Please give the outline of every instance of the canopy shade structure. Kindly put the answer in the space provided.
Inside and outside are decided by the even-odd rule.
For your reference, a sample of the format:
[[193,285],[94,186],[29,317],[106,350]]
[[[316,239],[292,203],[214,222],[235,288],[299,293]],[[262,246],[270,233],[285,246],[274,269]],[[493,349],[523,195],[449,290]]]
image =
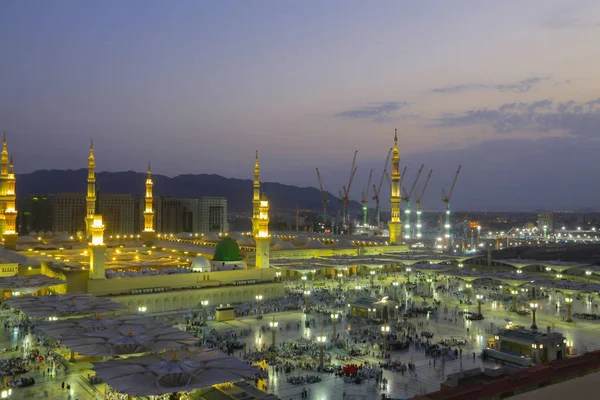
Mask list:
[[23,276],[18,276],[20,275],[0,278],[0,290],[8,290],[28,294],[33,293],[41,289],[67,283],[60,279],[49,277],[45,275],[37,274],[39,275]]
[[99,357],[136,354],[169,350],[176,350],[196,345],[198,341],[193,335],[167,325],[155,322],[148,318],[141,318],[134,316],[123,316],[113,319],[90,318],[69,320],[55,323],[45,323],[35,328],[53,338],[59,340],[74,352],[91,357]]
[[36,318],[65,317],[81,316],[108,313],[118,311],[127,307],[105,298],[98,297],[84,293],[73,293],[65,295],[37,296],[11,298],[5,301],[10,307],[18,309],[29,317]]
[[259,371],[258,367],[252,366],[238,359],[216,350],[205,350],[197,348],[192,348],[176,352],[170,351],[159,354],[155,353],[137,357],[92,363],[98,377],[121,393],[133,396],[152,396],[178,392],[190,391],[211,386],[219,383],[230,382],[252,377]]

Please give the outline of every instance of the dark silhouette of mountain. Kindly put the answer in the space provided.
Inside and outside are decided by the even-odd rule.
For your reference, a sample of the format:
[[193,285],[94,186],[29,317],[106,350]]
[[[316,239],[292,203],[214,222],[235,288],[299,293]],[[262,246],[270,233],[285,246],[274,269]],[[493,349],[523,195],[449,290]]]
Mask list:
[[[228,201],[228,208],[230,212],[251,212],[252,205],[253,183],[250,179],[243,179],[227,178],[213,174],[186,174],[171,178],[163,175],[153,175],[155,197],[195,198],[206,196],[226,197]],[[17,175],[16,189],[18,196],[25,196],[72,192],[86,192],[87,168],[76,170],[41,170],[26,174]],[[321,208],[321,196],[318,188],[293,186],[274,182],[261,182],[261,189],[267,193],[271,205],[271,209],[276,211],[295,210],[297,206],[303,210],[313,210],[319,214]],[[124,172],[100,172],[96,174],[98,189],[103,192],[112,193],[123,193],[142,197],[145,192],[145,186],[146,174],[130,171]],[[335,212],[340,209],[340,199],[332,195],[328,195],[328,213]],[[353,201],[350,208],[355,211],[360,211],[360,203]]]

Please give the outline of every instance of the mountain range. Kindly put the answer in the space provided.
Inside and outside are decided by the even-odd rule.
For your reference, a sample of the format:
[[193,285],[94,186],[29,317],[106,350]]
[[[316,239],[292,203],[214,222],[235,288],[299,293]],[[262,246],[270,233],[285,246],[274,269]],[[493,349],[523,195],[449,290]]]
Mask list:
[[[229,178],[214,174],[188,174],[171,177],[153,174],[154,189],[153,193],[155,197],[194,198],[208,196],[227,197],[229,212],[252,212],[253,180]],[[76,170],[40,170],[30,173],[17,175],[16,190],[18,196],[27,196],[86,191],[87,169]],[[300,187],[273,182],[261,182],[261,190],[266,191],[272,211],[293,211],[298,207],[302,210],[312,210],[318,213],[322,208],[320,190],[313,187]],[[145,190],[146,174],[132,171],[122,172],[102,172],[96,173],[97,188],[102,192],[129,194],[136,196],[144,196]],[[328,212],[336,212],[341,206],[339,198],[328,193]],[[362,205],[352,200],[350,209],[358,211]]]

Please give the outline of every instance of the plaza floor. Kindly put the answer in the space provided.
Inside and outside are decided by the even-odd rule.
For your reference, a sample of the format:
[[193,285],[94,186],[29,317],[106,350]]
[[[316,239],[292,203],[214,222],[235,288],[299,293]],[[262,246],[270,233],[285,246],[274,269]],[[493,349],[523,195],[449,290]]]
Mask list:
[[[442,310],[446,305],[450,311],[447,316],[443,313],[431,318],[413,318],[410,322],[424,322],[424,329],[434,333],[434,341],[448,338],[469,339],[469,346],[464,350],[462,359],[432,365],[423,352],[414,350],[392,352],[392,358],[405,362],[413,362],[416,366],[416,374],[412,376],[384,370],[383,375],[389,382],[387,388],[383,389],[372,380],[357,384],[346,383],[332,374],[321,373],[322,381],[312,385],[294,385],[287,382],[287,376],[294,375],[318,374],[316,372],[297,370],[289,374],[270,372],[268,391],[277,395],[283,400],[300,399],[303,388],[310,390],[309,399],[326,400],[349,399],[376,399],[386,392],[394,398],[410,398],[417,394],[438,390],[440,384],[449,374],[478,366],[495,367],[493,363],[481,360],[479,355],[493,329],[506,324],[506,319],[510,319],[516,325],[531,326],[531,317],[518,315],[506,310],[510,303],[490,302],[483,305],[482,309],[485,319],[481,321],[450,320],[453,310],[464,310],[465,306],[459,304],[456,298],[438,297],[442,302]],[[331,337],[333,326],[326,316],[319,314],[305,315],[299,312],[285,312],[265,315],[263,319],[249,317],[227,322],[209,322],[208,327],[221,331],[230,330],[235,332],[252,327],[252,334],[243,338],[249,350],[271,340],[271,333],[260,334],[260,326],[267,325],[274,317],[283,328],[290,322],[291,328],[278,330],[276,342],[295,340],[300,336],[309,337],[324,334]],[[104,398],[105,384],[91,385],[86,377],[92,373],[90,360],[78,358],[67,373],[51,377],[41,371],[32,371],[24,375],[34,377],[37,383],[31,387],[14,389],[12,397],[18,399],[35,398],[66,399],[70,393],[71,399],[87,399]],[[600,321],[575,320],[571,323],[564,322],[557,311],[553,297],[537,301],[540,306],[537,315],[537,324],[542,331],[548,326],[564,334],[578,352],[596,350],[600,344]],[[16,330],[1,330],[0,335],[0,347],[14,346],[21,341]],[[574,301],[573,312],[597,312],[589,302]],[[296,323],[306,318],[317,320],[316,326],[310,329],[296,328]],[[382,361],[371,356],[364,356],[340,363],[344,364]],[[161,317],[171,322],[183,321],[185,316],[181,313]],[[348,327],[348,320],[344,318],[337,326],[337,332],[343,333]],[[61,382],[71,385],[71,392],[61,389]],[[18,353],[3,353],[0,358],[6,358]],[[470,306],[470,311],[475,311],[477,306]],[[474,361],[473,352],[478,354]]]

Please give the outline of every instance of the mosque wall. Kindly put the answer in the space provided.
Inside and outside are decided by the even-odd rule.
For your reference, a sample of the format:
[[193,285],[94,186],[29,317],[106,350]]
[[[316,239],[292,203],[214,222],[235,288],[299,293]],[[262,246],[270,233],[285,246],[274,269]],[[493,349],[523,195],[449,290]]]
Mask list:
[[128,307],[129,312],[139,312],[139,307],[146,307],[146,313],[155,313],[175,311],[198,310],[200,301],[208,300],[210,305],[219,305],[236,304],[246,302],[253,302],[256,295],[263,295],[263,300],[280,298],[285,296],[285,288],[283,283],[264,283],[262,284],[221,286],[221,287],[195,289],[188,289],[158,293],[146,293],[131,295],[110,296],[110,299]]
[[116,296],[120,295],[133,294],[143,291],[147,293],[154,293],[162,291],[170,291],[180,289],[198,289],[214,287],[221,287],[227,285],[235,285],[252,284],[252,281],[275,281],[275,269],[253,269],[249,270],[242,270],[179,274],[168,275],[140,276],[124,278],[115,278],[100,280],[87,280],[87,292],[94,295],[111,295]]
[[381,246],[364,246],[348,248],[332,248],[310,249],[273,250],[270,251],[271,259],[286,258],[309,258],[333,256],[357,256],[380,255],[392,252],[409,252],[409,245],[383,245]]

